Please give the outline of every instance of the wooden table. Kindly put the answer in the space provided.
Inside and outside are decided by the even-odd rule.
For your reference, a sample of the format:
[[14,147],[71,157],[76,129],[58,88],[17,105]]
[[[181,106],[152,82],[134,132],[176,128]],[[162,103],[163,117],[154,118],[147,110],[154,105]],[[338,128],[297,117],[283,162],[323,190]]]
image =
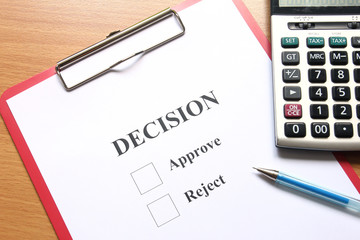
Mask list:
[[[76,1],[66,0],[57,1],[49,0],[20,0],[14,1],[0,0],[1,9],[0,14],[0,90],[1,94],[8,88],[22,81],[55,65],[57,61],[62,59],[104,38],[109,33],[118,29],[123,29],[141,20],[170,6],[174,6],[183,0],[137,0],[114,0],[110,1],[98,0],[80,0]],[[56,235],[33,186],[22,162],[2,120],[0,124],[0,239],[57,239]],[[243,0],[268,38],[270,39],[269,0]],[[360,152],[344,153],[360,177]]]

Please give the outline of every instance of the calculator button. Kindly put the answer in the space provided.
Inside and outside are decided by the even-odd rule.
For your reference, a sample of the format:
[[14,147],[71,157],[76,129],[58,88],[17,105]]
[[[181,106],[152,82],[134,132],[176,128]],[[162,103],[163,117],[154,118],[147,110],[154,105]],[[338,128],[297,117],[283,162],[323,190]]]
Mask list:
[[331,72],[331,78],[332,82],[337,83],[345,83],[349,82],[349,73],[348,69],[332,69]]
[[360,65],[360,51],[354,51],[353,54],[353,63],[356,65]]
[[314,86],[309,88],[309,96],[311,100],[318,101],[323,101],[327,100],[327,89],[326,87],[322,87]]
[[298,69],[283,69],[283,73],[282,71],[283,77],[283,81],[287,83],[296,83],[300,82],[300,70]]
[[360,101],[360,86],[356,86],[355,89],[355,96],[356,100]]
[[301,99],[301,89],[300,87],[290,86],[285,86],[283,89],[283,94],[284,100],[293,101],[297,101]]
[[350,88],[345,86],[336,86],[332,88],[332,92],[333,100],[338,101],[346,101],[350,100]]
[[325,52],[321,51],[311,51],[307,53],[308,63],[310,65],[324,65],[325,63]]
[[299,45],[299,39],[296,37],[285,37],[281,38],[281,46],[284,48],[297,48]]
[[360,68],[356,68],[358,69],[354,69],[354,78],[355,82],[360,83]]
[[311,118],[316,119],[327,119],[328,117],[328,106],[324,104],[313,104],[311,105],[310,106],[310,114]]
[[356,107],[357,112],[357,116],[360,120],[360,105],[359,103]]
[[308,37],[307,40],[307,46],[310,48],[320,48],[324,47],[324,38],[322,37]]
[[346,51],[331,51],[330,54],[330,61],[332,65],[347,65],[348,63],[348,56]]
[[335,104],[333,107],[334,118],[339,119],[351,119],[352,115],[352,112],[351,105],[347,104]]
[[285,65],[298,65],[300,61],[300,57],[299,52],[283,52],[282,55],[282,63]]
[[306,130],[305,123],[285,123],[285,136],[288,137],[305,137],[306,135]]
[[347,41],[346,37],[330,37],[329,40],[329,46],[333,48],[345,48],[347,45]]
[[360,138],[360,123],[358,123],[358,135]]
[[339,138],[349,138],[353,137],[353,127],[351,123],[335,123],[334,126],[335,132],[335,136]]
[[360,37],[352,37],[351,42],[352,46],[355,48],[360,48]]
[[312,123],[311,126],[311,133],[314,138],[326,138],[330,136],[330,131],[329,124],[327,123]]
[[309,69],[308,72],[308,78],[311,83],[322,83],[326,82],[326,70],[324,69]]
[[285,118],[301,118],[302,116],[302,108],[301,104],[285,104],[284,107],[284,112]]

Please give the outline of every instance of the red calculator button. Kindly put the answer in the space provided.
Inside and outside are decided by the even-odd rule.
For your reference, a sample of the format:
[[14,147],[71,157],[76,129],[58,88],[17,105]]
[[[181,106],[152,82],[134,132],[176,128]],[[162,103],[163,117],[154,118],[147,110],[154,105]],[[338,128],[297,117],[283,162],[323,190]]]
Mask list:
[[301,118],[302,116],[302,108],[301,104],[285,104],[284,106],[284,110],[285,118]]

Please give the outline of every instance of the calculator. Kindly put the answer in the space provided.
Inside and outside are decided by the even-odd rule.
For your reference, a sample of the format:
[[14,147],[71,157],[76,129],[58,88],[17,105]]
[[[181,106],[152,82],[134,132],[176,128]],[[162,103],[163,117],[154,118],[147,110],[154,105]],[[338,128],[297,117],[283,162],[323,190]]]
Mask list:
[[337,151],[360,151],[360,0],[271,0],[271,33],[273,84],[276,146],[281,147],[305,149]]

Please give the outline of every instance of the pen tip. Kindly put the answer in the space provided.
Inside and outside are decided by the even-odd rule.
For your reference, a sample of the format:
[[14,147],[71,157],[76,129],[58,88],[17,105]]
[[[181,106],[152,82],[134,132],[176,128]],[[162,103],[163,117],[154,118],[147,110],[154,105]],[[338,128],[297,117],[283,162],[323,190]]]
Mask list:
[[265,175],[271,179],[274,180],[276,180],[277,177],[279,172],[275,170],[273,170],[262,168],[252,167],[261,173]]

